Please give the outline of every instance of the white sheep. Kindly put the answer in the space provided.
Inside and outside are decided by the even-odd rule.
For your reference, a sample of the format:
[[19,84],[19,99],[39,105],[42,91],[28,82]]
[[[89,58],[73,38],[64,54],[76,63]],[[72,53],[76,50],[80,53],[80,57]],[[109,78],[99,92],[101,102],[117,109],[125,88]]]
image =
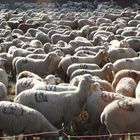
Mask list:
[[108,50],[108,55],[110,56],[108,56],[111,62],[113,63],[117,60],[123,58],[129,58],[136,57],[139,55],[131,48],[113,48]]
[[87,70],[89,69],[78,69],[73,72],[70,77],[70,79],[72,79],[77,76],[80,75],[87,74],[91,74],[93,76],[97,76],[103,80],[105,80],[109,82],[112,82],[113,80],[113,73],[112,73],[114,69],[113,64],[111,63],[107,63],[107,65],[106,63],[102,69]]
[[128,38],[123,39],[127,41],[126,42],[130,45],[128,46],[136,51],[136,52],[140,51],[140,47],[139,43],[140,45],[140,41],[138,37],[139,36],[131,36]]
[[113,101],[116,100],[122,100],[126,98],[129,98],[122,95],[118,94],[114,92],[112,92],[102,91],[101,88],[102,88],[98,82],[95,82],[93,88],[92,87],[92,92],[91,97],[90,95],[87,99],[87,110],[90,116],[92,125],[94,129],[97,129],[97,125],[98,127],[101,123],[100,120],[100,116],[105,107]]
[[40,59],[45,59],[46,55],[47,54],[30,54],[25,57],[27,58]]
[[91,70],[96,69],[100,69],[100,67],[96,64],[82,63],[73,63],[75,64],[70,64],[72,65],[68,66],[67,73],[68,76],[72,76],[71,75],[75,70],[80,69],[86,69]]
[[51,41],[47,34],[44,33],[40,31],[36,33],[35,38],[38,40],[43,44],[48,43],[46,42],[51,42]]
[[133,79],[129,77],[123,77],[125,78],[121,78],[117,85],[115,89],[115,92],[121,94],[125,96],[132,97],[134,98],[135,96],[135,90],[137,85],[134,79]]
[[30,71],[34,73],[39,75],[40,76],[44,76],[50,73],[52,73],[56,72],[56,71],[58,67],[58,63],[60,62],[61,58],[61,57],[56,54],[57,53],[52,52],[48,54],[47,54],[45,58],[46,59],[38,59],[26,58],[22,58],[17,60],[14,65],[15,65],[17,74],[18,74],[24,70]]
[[76,116],[79,114],[88,96],[90,95],[92,86],[91,78],[89,77],[86,78],[82,79],[77,88],[75,91],[68,91],[58,92],[60,93],[50,91],[38,90],[26,90],[20,93],[14,100],[14,102],[20,103],[22,104],[36,109],[46,116],[49,121],[53,124],[59,128],[63,122],[66,125]]
[[88,58],[89,54],[91,56],[95,56],[96,54],[97,53],[89,50],[79,50],[81,51],[77,51],[73,56],[77,56],[86,57],[87,56]]
[[113,63],[114,68],[114,72],[116,73],[121,70],[126,69],[136,70],[140,70],[139,66],[140,64],[140,58],[138,57],[134,57],[132,58],[124,58],[117,60]]
[[42,81],[44,80],[41,81],[37,79],[33,78],[25,77],[20,79],[16,82],[15,87],[15,94],[17,95],[21,92],[28,89],[32,89],[33,87],[37,86],[41,87],[39,86],[45,86],[46,84]]
[[74,63],[88,63],[95,64],[99,65],[102,61],[108,57],[108,55],[107,51],[103,50],[101,50],[95,55],[97,56],[83,57],[76,57],[72,56],[70,57],[66,57],[62,58],[62,60],[60,62],[58,67],[61,68],[62,68],[62,69],[66,74],[68,66]]
[[140,128],[139,122],[140,116],[139,114],[140,110],[140,103],[138,99],[137,99],[131,98],[133,99],[118,100],[114,101],[108,105],[106,106],[101,115],[101,120],[102,124],[104,124],[107,128],[110,134],[130,133],[134,133],[139,132]]
[[[0,129],[1,131],[9,135],[27,134],[30,134],[46,132],[54,131],[56,132],[55,135],[58,136],[58,130],[43,116],[40,112],[36,110],[23,105],[17,103],[13,103],[8,101],[1,101],[0,104],[0,124],[1,122]],[[49,136],[49,134],[45,134],[41,136],[39,137],[45,137]]]
[[80,81],[82,77],[86,77],[90,75],[91,76],[92,76],[92,79],[94,81],[99,83],[102,91],[114,92],[114,89],[112,85],[110,85],[112,84],[108,82],[108,81],[100,79],[98,76],[93,76],[91,74],[82,74],[84,75],[80,75],[75,77],[70,81],[70,85],[78,86],[79,82]]
[[17,76],[16,82],[17,81],[20,79],[25,78],[34,78],[40,81],[44,81],[43,80],[41,77],[34,73],[29,71],[24,71],[20,72]]
[[99,50],[103,49],[108,50],[109,49],[108,46],[101,45],[103,46],[93,46],[95,47],[91,46],[81,46],[76,48],[75,51],[76,52],[80,51],[81,50],[89,51],[96,52],[96,54]]
[[67,20],[63,20],[57,21],[57,25],[63,25],[71,27],[72,30],[73,28],[73,30],[78,28],[78,20],[77,19],[73,21]]
[[73,31],[68,35],[63,34],[59,34],[57,33],[52,35],[51,38],[51,43],[55,44],[60,40],[62,40],[66,42],[67,43],[69,43],[71,39],[72,41],[77,35],[77,33]]
[[115,89],[117,85],[120,80],[125,77],[129,77],[135,80],[135,81],[137,85],[140,80],[140,72],[136,70],[124,69],[125,70],[121,70],[115,74],[114,81],[113,79],[112,85]]
[[97,18],[96,21],[96,25],[99,25],[103,23],[112,23],[112,20],[111,19],[100,17],[102,18]]

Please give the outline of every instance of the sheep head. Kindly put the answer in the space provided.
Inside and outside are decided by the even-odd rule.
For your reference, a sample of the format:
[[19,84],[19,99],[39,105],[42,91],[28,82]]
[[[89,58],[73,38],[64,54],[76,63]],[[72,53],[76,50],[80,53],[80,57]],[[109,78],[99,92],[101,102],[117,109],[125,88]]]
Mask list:
[[107,76],[106,80],[109,82],[112,82],[114,78],[114,73],[113,75],[114,71],[114,67],[112,63],[106,63],[108,64],[104,65],[103,69],[106,76]]
[[62,59],[61,56],[58,55],[54,52],[50,52],[46,58],[46,60],[45,61],[50,64],[48,65],[49,73],[55,73],[57,71],[58,67],[58,65],[61,59]]
[[95,81],[93,81],[91,85],[90,92],[89,91],[90,95],[91,95],[98,91],[101,91],[102,89],[101,84],[100,86],[99,82]]
[[17,77],[17,80],[24,78],[29,76],[31,72],[27,71],[23,71],[19,73]]
[[106,60],[107,59],[109,54],[108,53],[106,50],[102,49],[103,50],[99,50],[99,53],[101,57],[99,58],[103,58],[101,59]]

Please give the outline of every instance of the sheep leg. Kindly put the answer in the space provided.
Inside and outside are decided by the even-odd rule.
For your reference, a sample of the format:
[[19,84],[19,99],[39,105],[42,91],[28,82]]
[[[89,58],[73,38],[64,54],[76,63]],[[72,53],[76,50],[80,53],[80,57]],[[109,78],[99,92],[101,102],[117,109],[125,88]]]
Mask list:
[[[104,135],[109,134],[107,130],[105,125],[100,124],[98,128],[98,135]],[[101,140],[105,140],[110,138],[108,137],[109,138],[106,137],[102,137],[98,139]]]

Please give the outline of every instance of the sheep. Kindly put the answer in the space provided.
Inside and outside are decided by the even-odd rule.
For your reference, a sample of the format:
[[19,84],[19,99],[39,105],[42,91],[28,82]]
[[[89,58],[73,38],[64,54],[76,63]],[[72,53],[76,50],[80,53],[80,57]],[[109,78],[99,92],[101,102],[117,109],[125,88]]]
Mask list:
[[78,21],[78,25],[79,29],[80,29],[86,25],[94,26],[93,25],[95,26],[95,21],[90,19],[79,19]]
[[[68,46],[65,41],[66,47],[61,48],[63,47],[57,47],[53,49],[59,49],[63,52],[65,53],[63,54],[69,54],[73,55],[76,49],[76,48],[80,48],[78,47],[82,45],[83,46],[88,46],[86,45],[91,46],[93,46],[92,43],[85,38],[83,37],[78,37],[80,36],[76,37],[73,41],[72,39],[68,44]],[[57,41],[59,42],[55,45],[59,44],[60,41]]]
[[73,21],[67,20],[63,20],[57,21],[57,25],[65,25],[71,27],[72,30],[73,28],[73,30],[78,28],[78,23],[77,19]]
[[37,38],[33,37],[30,35],[28,36],[22,35],[17,38],[24,42],[27,43],[25,42],[30,42],[35,39]]
[[24,77],[26,78],[22,78],[17,81],[15,85],[15,95],[17,95],[23,91],[28,89],[32,89],[32,88],[36,86],[34,85],[40,86],[41,85],[45,86],[46,84],[42,81],[44,80],[41,81],[37,79],[33,78],[26,77],[28,78]]
[[133,49],[133,50],[137,52],[140,51],[140,44],[139,46],[140,42],[139,38],[134,36],[134,37],[127,38],[123,39],[127,41],[126,42],[130,45],[128,46]]
[[121,79],[118,83],[115,89],[115,92],[121,94],[125,96],[132,97],[134,98],[135,96],[135,90],[137,85],[134,79],[133,79],[129,77],[123,77],[125,78],[121,78]]
[[8,97],[8,93],[7,88],[1,81],[0,83],[0,101],[8,101],[9,100]]
[[20,56],[22,57],[26,57],[27,55],[32,54],[32,52],[25,49],[20,48],[16,48],[15,51],[13,48],[13,58]]
[[19,29],[13,29],[12,32],[12,36],[17,36],[18,38],[18,35],[24,35],[23,31]]
[[[3,132],[9,135],[30,134],[46,132],[54,131],[56,132],[54,135],[58,136],[58,130],[43,116],[40,112],[36,110],[23,105],[17,103],[13,103],[8,101],[1,101],[0,104],[0,114],[1,118],[0,120],[1,124],[0,127],[1,132]],[[39,137],[45,137],[50,136],[47,134],[45,134],[41,136]]]
[[108,56],[111,62],[113,63],[117,60],[123,58],[129,58],[136,57],[139,55],[131,48],[111,48],[113,49],[109,49],[108,52]]
[[65,29],[61,29],[57,30],[55,29],[51,29],[53,30],[49,30],[48,33],[47,33],[49,38],[51,38],[53,34],[65,34],[63,33],[69,30]]
[[73,56],[81,56],[85,57],[90,55],[91,56],[95,56],[96,54],[97,53],[89,50],[79,50],[81,51],[77,51]]
[[103,23],[112,23],[112,20],[107,18],[105,18],[101,17],[103,18],[98,18],[96,21],[96,25],[99,25]]
[[57,53],[52,52],[50,53],[47,55],[46,55],[45,59],[41,60],[43,59],[37,59],[27,58],[23,58],[19,59],[14,63],[16,64],[12,64],[15,66],[17,74],[18,74],[24,70],[27,70],[39,75],[40,76],[44,76],[50,73],[55,73],[58,67],[58,65],[61,59],[61,57],[56,54]]
[[[46,34],[50,33],[48,32],[56,28],[52,27],[48,28],[42,27],[38,27],[37,29],[42,32]],[[48,34],[48,36],[49,36],[49,35]]]
[[93,46],[93,44],[87,39],[85,37],[77,36],[77,38],[76,36],[74,40],[77,46],[77,47],[82,46]]
[[[68,91],[58,92],[60,93],[50,91],[38,90],[26,90],[20,93],[14,100],[14,102],[22,104],[38,110],[39,111],[55,126],[57,126],[59,129],[62,123],[62,122],[66,125],[76,116],[79,114],[87,98],[90,94],[91,92],[93,80],[92,82],[89,77],[82,79],[81,80],[76,90],[74,91]],[[43,105],[44,107],[45,105],[45,111],[44,109]]]
[[75,70],[80,69],[86,69],[91,70],[96,69],[100,69],[100,67],[96,64],[82,63],[73,63],[75,64],[71,64],[69,67],[68,65],[67,74],[69,77]]
[[[108,82],[108,81],[100,79],[98,76],[92,76],[92,78],[94,81],[99,83],[101,88],[101,90],[110,92],[114,92],[115,91],[112,85],[110,85],[112,84]],[[91,74],[83,74],[85,75],[80,75],[75,77],[70,81],[70,85],[78,86],[79,82],[82,77],[86,77],[90,75],[91,77]]]
[[43,44],[48,43],[46,42],[51,42],[51,41],[47,34],[44,33],[40,31],[36,33],[35,38],[38,40]]
[[11,28],[6,21],[1,21],[0,28],[8,30],[11,30]]
[[136,70],[124,69],[125,70],[121,70],[115,74],[114,80],[112,81],[112,85],[115,89],[117,85],[120,80],[125,77],[129,77],[135,80],[135,81],[137,85],[140,80],[140,72]]
[[26,33],[28,33],[33,37],[35,37],[35,34],[40,30],[33,28],[29,28]]
[[58,67],[61,68],[62,68],[62,69],[66,74],[68,66],[74,63],[88,63],[95,64],[99,65],[102,61],[108,57],[108,55],[107,51],[103,50],[101,50],[95,55],[97,56],[85,57],[75,57],[71,56],[71,57],[62,58],[62,59],[59,64]]
[[47,75],[44,79],[45,83],[52,85],[56,85],[56,79],[55,75],[51,74]]
[[36,85],[31,89],[35,90],[39,90],[50,91],[56,92],[69,91],[74,91],[78,88],[76,86],[66,85],[68,86],[58,85],[47,84],[45,85]]
[[8,26],[12,29],[10,30],[17,29],[20,23],[19,21],[7,21]]
[[34,78],[40,81],[44,81],[43,80],[41,77],[34,73],[29,71],[24,71],[20,72],[17,76],[16,82],[17,81],[20,79],[25,78]]
[[74,39],[77,35],[77,33],[73,31],[68,35],[63,34],[59,34],[57,33],[52,35],[51,38],[51,42],[52,44],[56,44],[59,40],[62,40],[66,42],[67,43],[69,43],[69,41]]
[[34,40],[30,40],[32,41],[28,44],[34,48],[43,48],[43,44],[40,42],[42,41],[40,41],[36,39]]
[[25,57],[27,58],[40,59],[45,59],[46,55],[47,54],[30,54]]
[[86,74],[91,74],[93,76],[98,76],[98,77],[111,83],[112,82],[114,77],[113,78],[113,73],[111,72],[115,69],[114,68],[112,63],[107,63],[107,65],[106,63],[102,69],[88,70],[87,68],[86,70],[82,69],[78,69],[74,71],[70,77],[70,79],[72,79],[76,76],[84,74],[88,73]]
[[28,29],[33,28],[38,28],[39,26],[39,24],[38,23],[34,24],[33,24],[19,23],[21,24],[18,25],[18,29],[20,29],[24,32],[22,33],[26,33]]
[[131,20],[128,22],[128,26],[136,26],[140,23],[139,20]]
[[100,49],[102,49],[108,50],[108,48],[106,46],[102,45],[103,46],[95,46],[97,47],[89,46],[81,46],[76,48],[75,51],[76,52],[81,51],[79,50],[92,51],[97,53]]
[[139,66],[140,64],[140,58],[138,57],[134,57],[132,58],[124,58],[117,60],[113,63],[114,68],[114,72],[116,73],[121,70],[124,69],[139,70],[140,70]]
[[140,107],[140,103],[138,99],[133,99],[134,98],[130,99],[120,100],[113,101],[113,102],[106,106],[102,113],[100,118],[103,125],[104,124],[106,126],[110,134],[130,133],[134,133],[139,132],[140,128],[139,121],[140,116],[139,115]]
[[137,36],[135,35],[139,32],[132,30],[125,30],[120,34],[123,36]]
[[49,28],[53,27],[56,28],[57,26],[57,24],[53,23],[46,23],[44,26],[44,28]]
[[118,48],[129,48],[129,43],[128,45],[127,41],[123,40],[118,41],[120,40],[113,40],[108,44],[106,41],[104,45],[108,45],[109,47],[109,49]]
[[2,82],[6,87],[7,89],[8,85],[8,75],[6,71],[4,69],[0,68],[0,82]]
[[100,123],[101,124],[100,120],[100,116],[105,107],[113,101],[116,100],[124,100],[125,98],[129,98],[122,95],[118,94],[114,92],[101,91],[101,87],[99,83],[97,82],[94,83],[94,88],[92,88],[92,91],[91,96],[88,97],[86,102],[87,108],[87,110],[91,119],[91,122],[93,129],[97,129],[97,125],[99,128]]
[[0,53],[5,52],[7,52],[10,47],[11,45],[12,47],[12,42],[4,42],[0,44]]
[[102,16],[105,18],[112,19],[110,20],[114,21],[121,16],[119,15],[121,14],[110,13],[106,13]]

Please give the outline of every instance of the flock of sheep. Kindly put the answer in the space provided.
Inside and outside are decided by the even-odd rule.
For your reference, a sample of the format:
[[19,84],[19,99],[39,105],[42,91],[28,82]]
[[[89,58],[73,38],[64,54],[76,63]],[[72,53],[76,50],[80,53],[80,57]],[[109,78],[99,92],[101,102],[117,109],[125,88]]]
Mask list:
[[29,134],[46,132],[55,132],[51,134],[47,133],[40,136],[47,138],[59,136],[60,130],[67,131],[72,127],[76,135],[84,135],[86,131],[89,135],[96,135],[108,133],[110,134],[119,133],[129,133],[140,132],[140,80],[140,11],[140,7],[136,2],[130,7],[123,8],[112,1],[100,3],[96,0],[92,2],[83,1],[79,2],[70,2],[60,5],[59,4],[46,6],[45,3],[38,8],[25,10],[19,9],[11,10],[5,9],[1,9],[0,14],[0,136],[9,135]]

